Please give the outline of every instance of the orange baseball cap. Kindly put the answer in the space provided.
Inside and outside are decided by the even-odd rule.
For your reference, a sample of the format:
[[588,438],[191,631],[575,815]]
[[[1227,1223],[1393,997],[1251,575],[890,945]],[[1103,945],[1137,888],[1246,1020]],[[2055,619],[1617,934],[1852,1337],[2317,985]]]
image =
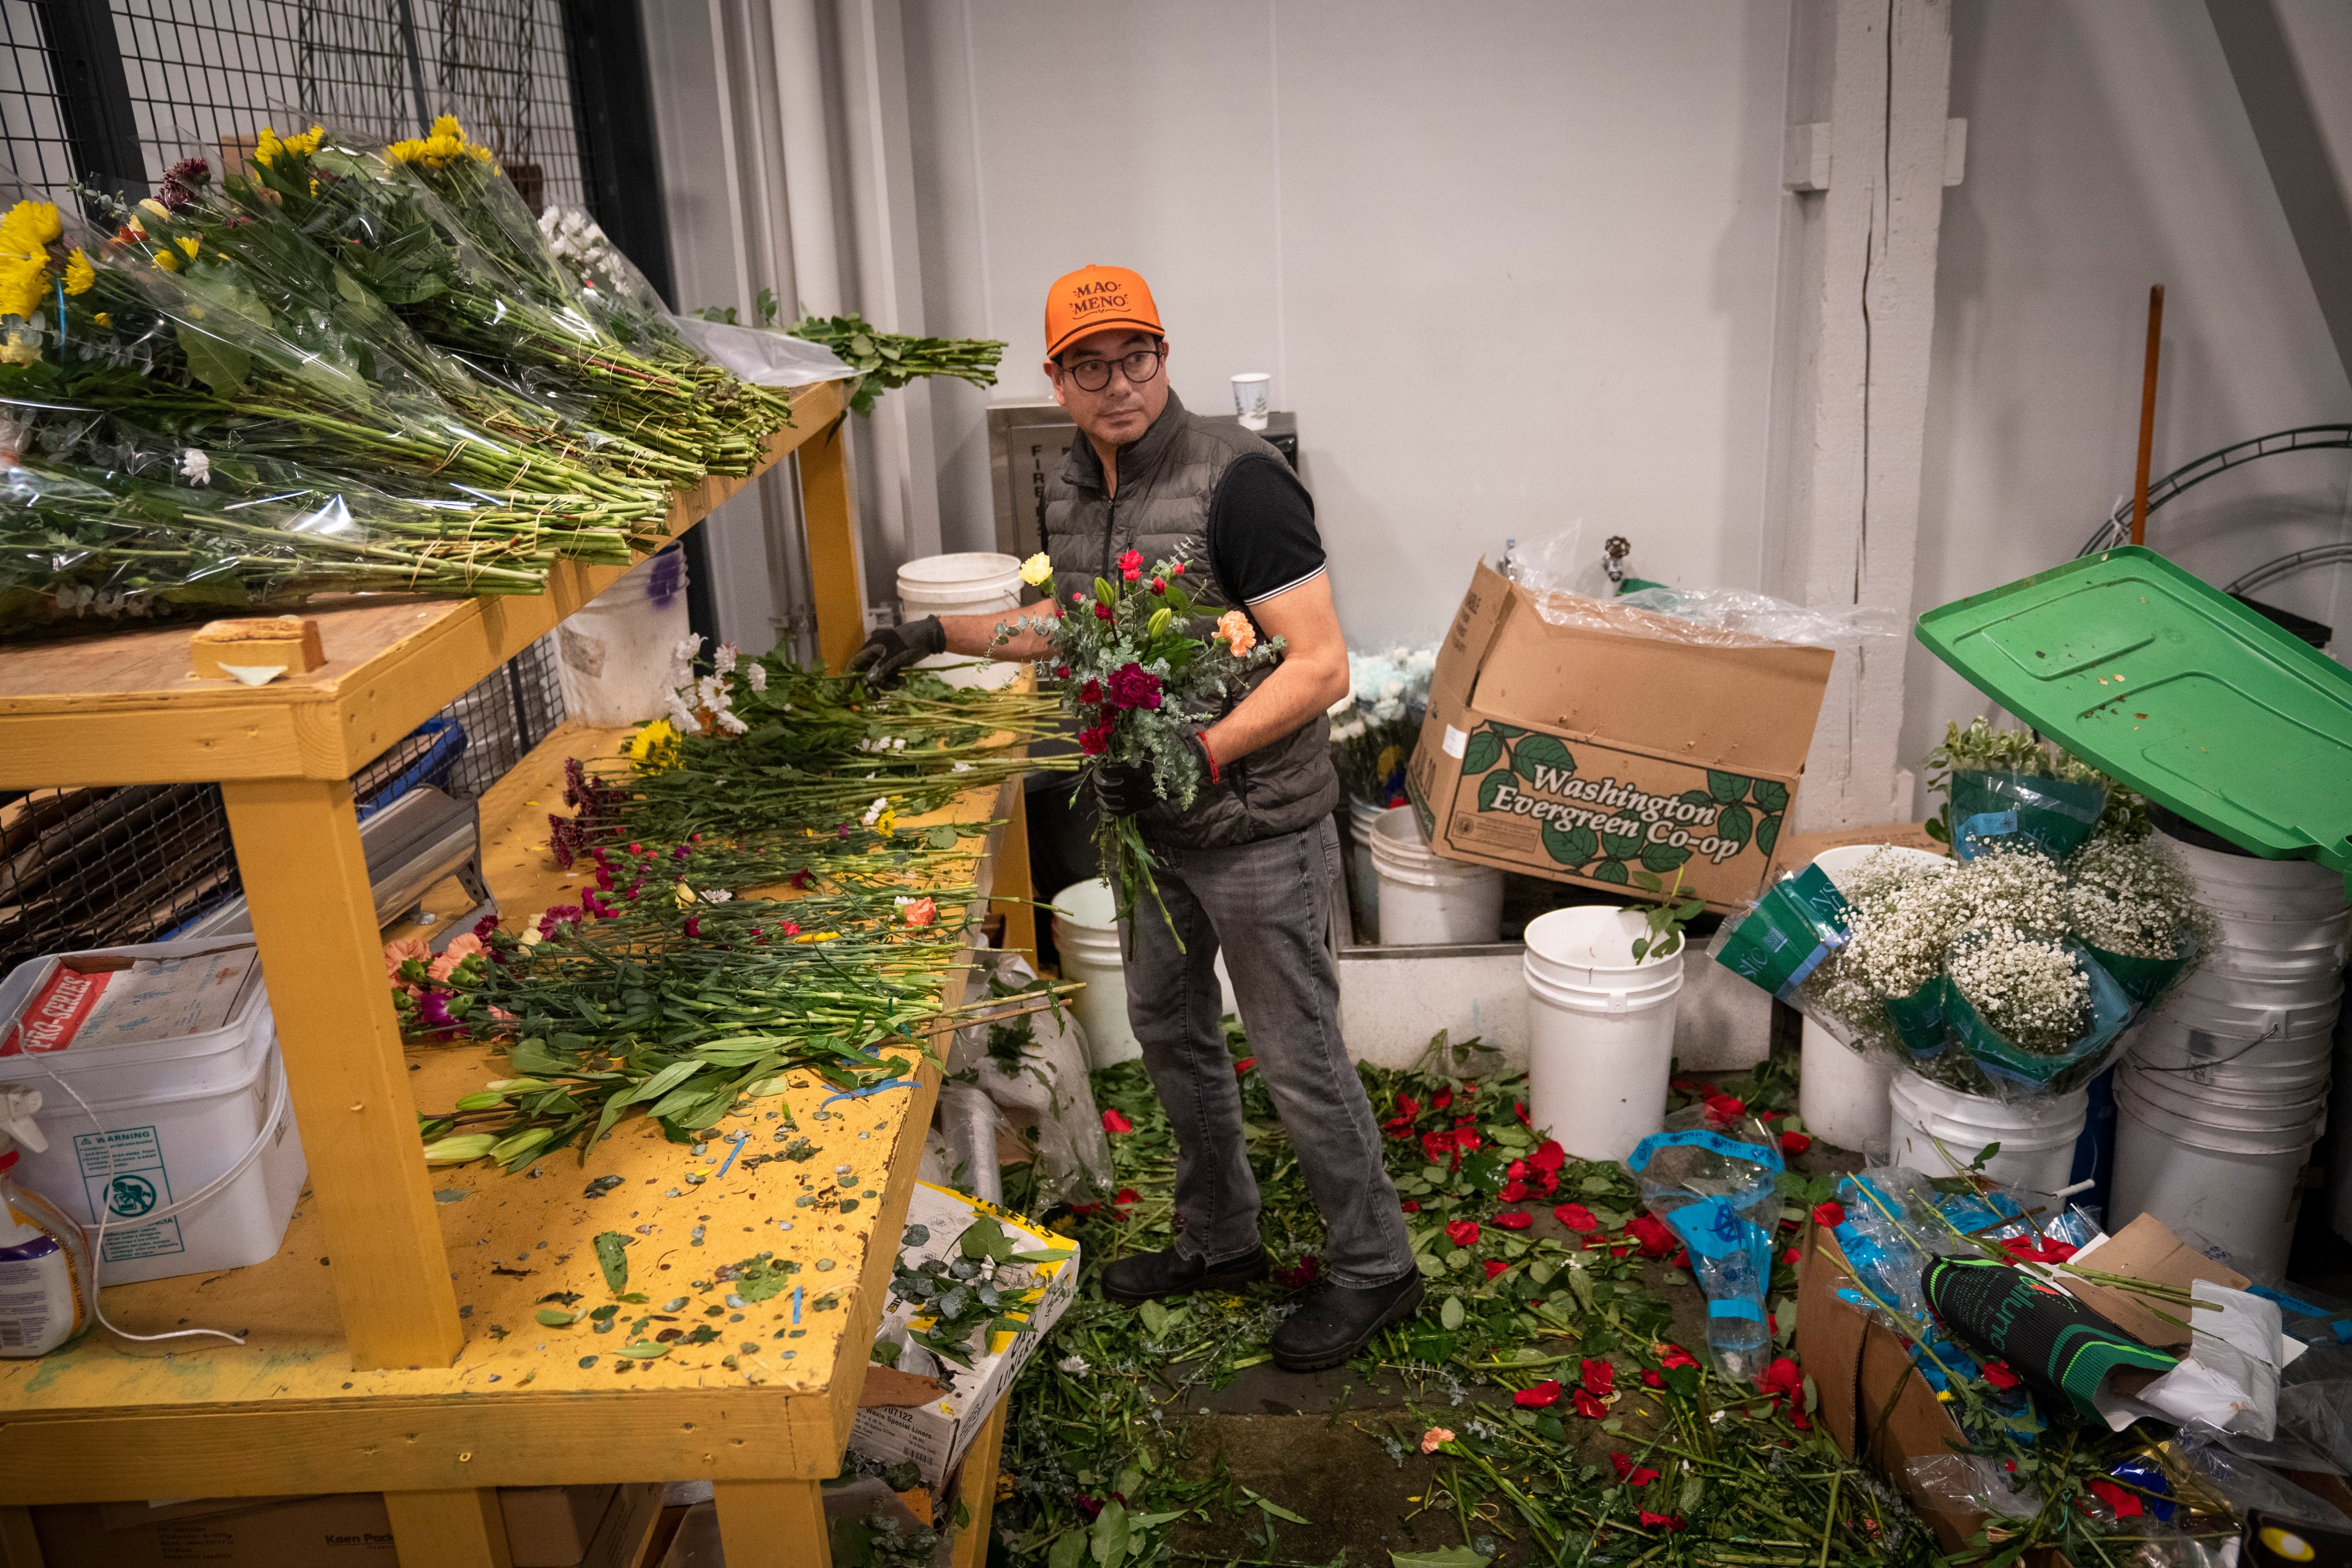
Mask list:
[[1139,274],[1127,268],[1094,265],[1063,275],[1050,287],[1044,321],[1049,359],[1078,339],[1108,327],[1128,327],[1164,335],[1149,287]]

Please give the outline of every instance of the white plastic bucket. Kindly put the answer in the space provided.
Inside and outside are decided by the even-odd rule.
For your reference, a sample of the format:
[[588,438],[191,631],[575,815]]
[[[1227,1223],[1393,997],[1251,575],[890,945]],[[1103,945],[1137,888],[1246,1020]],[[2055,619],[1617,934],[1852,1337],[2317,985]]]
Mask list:
[[2147,1017],[2134,1032],[2127,1059],[2142,1071],[2188,1083],[2245,1089],[2283,1089],[2326,1079],[2334,1046],[2331,1031],[2310,1029],[2291,1036],[2283,1032],[2251,1041],[2187,1028],[2175,1020],[2159,1015]]
[[[42,1153],[25,1146],[15,1177],[97,1233],[100,1205],[108,1215],[96,1276],[104,1286],[244,1267],[271,1258],[282,1240],[307,1173],[265,992],[256,973],[224,1027],[171,1038],[0,1058],[0,1084],[38,1089],[45,1100],[37,1120],[50,1144]],[[39,959],[17,967],[0,986],[0,1018],[13,1018],[29,997],[47,965]],[[130,959],[188,956],[237,944],[216,938],[100,950]]]
[[1116,898],[1107,880],[1097,878],[1066,887],[1054,896],[1054,934],[1064,978],[1086,983],[1070,1004],[1086,1038],[1089,1067],[1097,1069],[1139,1058],[1141,1050],[1129,1024],[1120,930],[1116,918]]
[[2340,915],[2347,905],[2343,878],[2315,861],[2302,858],[2268,859],[2210,850],[2162,834],[2165,846],[2176,855],[2195,883],[2203,903],[2228,913],[2275,920],[2325,920]]
[[[1888,1091],[1892,1065],[1846,1047],[1819,1024],[1807,1017],[1801,1035],[1800,1115],[1810,1133],[1841,1148],[1876,1152],[1886,1148],[1892,1124]],[[1812,863],[1841,888],[1859,867],[1883,852],[1896,863],[1942,864],[1944,857],[1906,846],[1858,845],[1835,847],[1818,855]]]
[[2136,1095],[2147,1103],[2214,1131],[2265,1133],[2300,1129],[2324,1120],[2328,1083],[2325,1074],[2303,1084],[2279,1089],[2236,1089],[2187,1082],[2176,1075],[2147,1073],[2127,1063],[2117,1079],[2128,1081]]
[[1847,1047],[1811,1018],[1804,1019],[1801,1035],[1800,1115],[1810,1134],[1847,1150],[1873,1152],[1886,1148],[1891,1130],[1891,1110],[1887,1092],[1893,1066]]
[[1962,1092],[1901,1070],[1890,1079],[1891,1157],[1895,1164],[1940,1177],[1968,1167],[1986,1145],[1998,1142],[2000,1150],[1984,1166],[1991,1178],[2040,1193],[2054,1193],[2071,1184],[2075,1146],[2087,1118],[2088,1094],[2083,1089],[2058,1097],[2010,1103]]
[[587,605],[562,621],[557,629],[558,675],[569,719],[596,726],[615,727],[651,719],[664,712],[669,696],[677,646],[691,634],[688,607],[688,569],[683,550],[669,550],[638,563]]
[[1400,806],[1381,813],[1372,826],[1370,846],[1378,878],[1381,945],[1491,943],[1498,939],[1503,893],[1502,873],[1497,869],[1442,858],[1430,851],[1412,807]]
[[[929,616],[967,616],[1017,609],[1023,586],[1018,559],[1004,553],[972,552],[926,556],[908,562],[898,570],[897,584],[904,616],[910,620]],[[1010,684],[1021,672],[1018,661],[973,661],[962,655],[945,654],[919,660],[919,667],[936,669],[950,686],[997,689]]]
[[1548,911],[1528,926],[1523,968],[1529,998],[1529,1119],[1578,1159],[1622,1161],[1643,1138],[1662,1130],[1677,1002],[1684,980],[1684,952],[1637,963],[1631,944],[1648,933],[1642,911],[1610,906],[1581,906]]
[[1360,941],[1378,942],[1380,929],[1379,908],[1380,879],[1370,849],[1374,826],[1391,808],[1353,796],[1349,800],[1349,833],[1353,849],[1349,858],[1350,879],[1357,907],[1366,920],[1367,931],[1359,933]]
[[2137,1092],[2133,1083],[2118,1074],[2116,1151],[2107,1225],[2116,1231],[2144,1212],[2153,1214],[2175,1231],[2228,1250],[2236,1265],[2261,1279],[2283,1273],[2290,1247],[2302,1170],[2318,1133],[2318,1119],[2266,1132],[2221,1130],[2172,1112]]

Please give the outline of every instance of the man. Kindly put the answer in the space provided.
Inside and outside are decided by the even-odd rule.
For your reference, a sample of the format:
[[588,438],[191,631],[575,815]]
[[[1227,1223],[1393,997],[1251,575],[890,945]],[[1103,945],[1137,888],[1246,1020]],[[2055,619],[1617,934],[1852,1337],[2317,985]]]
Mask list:
[[[1396,1194],[1384,1171],[1379,1127],[1339,1037],[1331,910],[1340,871],[1326,709],[1348,691],[1348,662],[1309,498],[1276,449],[1251,433],[1189,415],[1167,382],[1168,343],[1144,279],[1125,268],[1087,267],[1056,280],[1047,300],[1045,374],[1081,433],[1045,492],[1045,528],[1056,595],[1087,592],[1125,551],[1185,561],[1190,589],[1208,613],[1241,606],[1264,637],[1282,637],[1286,650],[1234,705],[1188,737],[1204,781],[1192,806],[1180,811],[1160,795],[1147,768],[1105,766],[1097,776],[1101,808],[1139,818],[1159,864],[1156,880],[1182,946],[1154,908],[1131,919],[1125,968],[1131,1025],[1179,1140],[1174,1247],[1114,1261],[1102,1274],[1105,1294],[1126,1303],[1247,1285],[1269,1270],[1257,1229],[1259,1194],[1247,1158],[1239,1089],[1223,1039],[1215,959],[1222,946],[1252,1047],[1328,1227],[1323,1286],[1279,1327],[1270,1345],[1276,1363],[1299,1372],[1340,1364],[1386,1326],[1411,1317],[1423,1296]],[[1001,615],[926,618],[876,633],[851,662],[883,678],[928,655],[990,653]],[[1000,657],[1034,659],[1050,652],[1045,638],[1026,630],[994,647]]]

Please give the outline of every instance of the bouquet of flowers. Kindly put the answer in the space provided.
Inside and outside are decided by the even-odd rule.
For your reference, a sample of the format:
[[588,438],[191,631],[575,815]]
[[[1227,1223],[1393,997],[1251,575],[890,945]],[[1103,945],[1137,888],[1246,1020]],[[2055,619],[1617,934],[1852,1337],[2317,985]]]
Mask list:
[[[1080,787],[1109,763],[1149,768],[1159,797],[1179,811],[1192,805],[1203,781],[1202,769],[1186,737],[1225,710],[1253,672],[1276,662],[1285,643],[1279,637],[1260,642],[1246,613],[1229,609],[1211,623],[1186,590],[1184,562],[1165,558],[1146,569],[1139,552],[1130,549],[1118,559],[1118,581],[1097,577],[1092,595],[1073,592],[1067,605],[1052,600],[1000,631],[1004,638],[1025,627],[1050,639],[1055,654],[1038,662],[1039,674],[1058,682],[1065,711],[1079,724],[1077,740],[1086,760]],[[1139,890],[1148,890],[1168,918],[1151,873],[1155,865],[1138,818],[1101,814],[1097,848],[1121,920],[1130,916]],[[1041,552],[1023,565],[1024,579],[1039,586],[1051,579],[1051,563]]]
[[[1794,1003],[1841,1040],[1963,1091],[2011,1100],[2060,1094],[2083,1086],[2108,1063],[2125,1026],[2198,962],[2206,921],[2187,875],[2146,827],[2145,805],[2116,805],[2103,775],[2065,777],[2038,744],[2014,745],[1979,725],[1971,745],[1979,757],[2002,745],[2001,769],[1953,770],[1953,798],[1959,800],[1970,771],[2018,782],[2005,826],[1956,829],[1961,858],[1946,860],[1899,850],[1879,852],[1834,882],[1817,866],[1780,882],[1746,915],[1718,952],[1724,963]],[[2053,784],[2089,793],[2061,796],[2035,787]],[[2034,755],[2053,772],[2031,772]],[[1973,819],[1948,808],[1946,821]]]
[[1381,654],[1349,654],[1350,690],[1330,711],[1332,749],[1342,784],[1351,797],[1388,806],[1404,804],[1403,773],[1421,725],[1436,657],[1435,646],[1415,648],[1402,646]]

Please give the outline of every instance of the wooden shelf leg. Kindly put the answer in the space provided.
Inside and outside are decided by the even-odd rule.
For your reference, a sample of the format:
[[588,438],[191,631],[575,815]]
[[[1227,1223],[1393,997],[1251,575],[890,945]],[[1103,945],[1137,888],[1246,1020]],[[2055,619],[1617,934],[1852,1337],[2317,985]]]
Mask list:
[[985,1563],[1010,1400],[1010,1392],[999,1401],[984,1427],[975,1437],[963,1460],[961,1500],[969,1514],[952,1546],[952,1568],[980,1568]]
[[1002,831],[991,876],[992,898],[1002,901],[1005,922],[1003,943],[1005,951],[1022,952],[1034,967],[1038,963],[1036,913],[1034,907],[1024,781],[1018,776],[1007,782],[1012,802],[1006,823]]
[[29,1508],[22,1506],[0,1507],[0,1568],[44,1568],[44,1560]]
[[845,413],[832,427],[813,437],[798,449],[803,517],[820,660],[829,670],[841,671],[865,637],[865,601],[859,558],[852,477],[847,459],[849,417]]
[[713,1495],[728,1568],[831,1568],[830,1545],[819,1481],[812,1479],[774,1481],[717,1481]]
[[497,1488],[484,1488],[383,1493],[401,1568],[511,1568],[511,1557]]
[[408,1074],[385,977],[370,885],[348,782],[284,779],[227,783],[222,788],[326,1241],[349,1352],[357,1368],[443,1367],[454,1361],[465,1344],[445,1247],[421,1148]]

